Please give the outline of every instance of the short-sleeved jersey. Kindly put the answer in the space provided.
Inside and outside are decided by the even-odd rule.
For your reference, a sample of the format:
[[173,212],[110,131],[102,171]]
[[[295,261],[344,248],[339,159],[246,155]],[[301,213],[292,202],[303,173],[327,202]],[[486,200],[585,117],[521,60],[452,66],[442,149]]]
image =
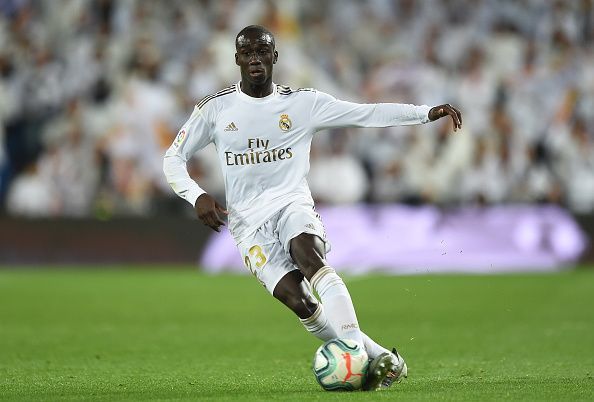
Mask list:
[[194,153],[211,143],[215,145],[225,181],[226,203],[229,214],[229,228],[236,241],[255,230],[276,212],[297,199],[307,199],[313,203],[306,178],[309,168],[309,155],[312,138],[315,132],[324,129],[338,127],[381,127],[427,123],[429,107],[389,103],[377,104],[359,104],[339,100],[325,93],[311,89],[292,89],[288,87],[274,84],[272,94],[262,98],[254,98],[243,93],[238,83],[204,98],[200,101],[166,153],[164,161],[164,172],[174,191],[193,205],[204,191],[189,177],[185,164]]

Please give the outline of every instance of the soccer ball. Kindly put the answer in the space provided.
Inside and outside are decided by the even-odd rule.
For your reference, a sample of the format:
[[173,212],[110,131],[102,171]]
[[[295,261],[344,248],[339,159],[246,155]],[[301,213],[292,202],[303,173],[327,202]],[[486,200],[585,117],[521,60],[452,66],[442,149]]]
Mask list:
[[318,348],[314,356],[313,367],[314,374],[318,382],[323,389],[330,391],[338,390],[347,391],[357,390],[361,388],[366,378],[368,366],[368,356],[363,346],[355,341],[348,339],[339,339],[337,338],[327,341]]

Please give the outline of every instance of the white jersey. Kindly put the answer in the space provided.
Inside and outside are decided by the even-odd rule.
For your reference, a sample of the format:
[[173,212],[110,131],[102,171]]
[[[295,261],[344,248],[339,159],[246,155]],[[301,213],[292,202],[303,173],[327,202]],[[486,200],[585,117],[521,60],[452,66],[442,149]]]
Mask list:
[[209,96],[198,103],[189,119],[183,126],[165,155],[164,172],[170,185],[177,194],[194,206],[198,197],[205,192],[190,177],[186,168],[186,161],[197,151],[211,143],[215,145],[222,168],[225,183],[226,205],[229,212],[229,229],[237,242],[261,226],[276,212],[294,201],[304,199],[313,202],[306,178],[309,168],[309,155],[313,134],[319,130],[338,127],[381,127],[427,123],[429,107],[400,104],[359,104],[339,100],[325,93],[311,89],[294,89],[274,84],[272,94],[263,98],[253,98],[242,92],[238,83]]

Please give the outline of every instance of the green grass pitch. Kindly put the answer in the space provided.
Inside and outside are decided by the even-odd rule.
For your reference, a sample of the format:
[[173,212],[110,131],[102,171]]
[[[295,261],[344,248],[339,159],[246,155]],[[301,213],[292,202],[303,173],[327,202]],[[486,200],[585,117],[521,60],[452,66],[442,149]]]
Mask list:
[[251,276],[208,276],[191,269],[118,269],[97,267],[93,269],[0,269],[0,399],[17,401],[146,400],[386,400],[593,400],[594,392],[594,272],[591,268],[551,275],[508,275],[492,276],[432,275],[395,277],[373,276],[347,279],[363,330],[385,346],[397,346],[409,364],[409,379],[383,392],[328,393],[321,390],[311,374],[312,355],[320,342],[304,330],[295,316],[273,299]]

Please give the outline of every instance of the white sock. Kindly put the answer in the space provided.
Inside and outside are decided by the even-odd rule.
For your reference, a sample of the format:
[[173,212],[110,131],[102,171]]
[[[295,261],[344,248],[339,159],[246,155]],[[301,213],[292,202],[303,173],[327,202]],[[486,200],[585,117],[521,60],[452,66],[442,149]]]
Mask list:
[[326,341],[332,339],[337,338],[336,333],[330,324],[326,315],[323,308],[322,304],[318,304],[318,307],[312,316],[308,318],[304,319],[300,319],[301,322],[307,330],[315,336],[323,341]]
[[354,308],[349,292],[342,280],[330,266],[324,266],[312,277],[310,282],[312,286],[318,294],[326,312],[330,324],[336,333],[336,337],[350,339],[363,344],[363,340]]
[[[318,304],[318,307],[312,316],[306,319],[299,319],[306,329],[306,330],[322,341],[326,341],[332,339],[337,338],[336,332],[332,327],[326,315],[322,304]],[[362,332],[361,333],[363,341],[363,345],[370,359],[373,359],[384,352],[388,352],[390,351],[375,342],[369,336]]]
[[368,336],[365,333],[361,332],[362,337],[363,339],[363,343],[364,345],[369,358],[373,359],[383,353],[386,352],[390,353],[391,352],[387,349],[378,344],[374,341]]

